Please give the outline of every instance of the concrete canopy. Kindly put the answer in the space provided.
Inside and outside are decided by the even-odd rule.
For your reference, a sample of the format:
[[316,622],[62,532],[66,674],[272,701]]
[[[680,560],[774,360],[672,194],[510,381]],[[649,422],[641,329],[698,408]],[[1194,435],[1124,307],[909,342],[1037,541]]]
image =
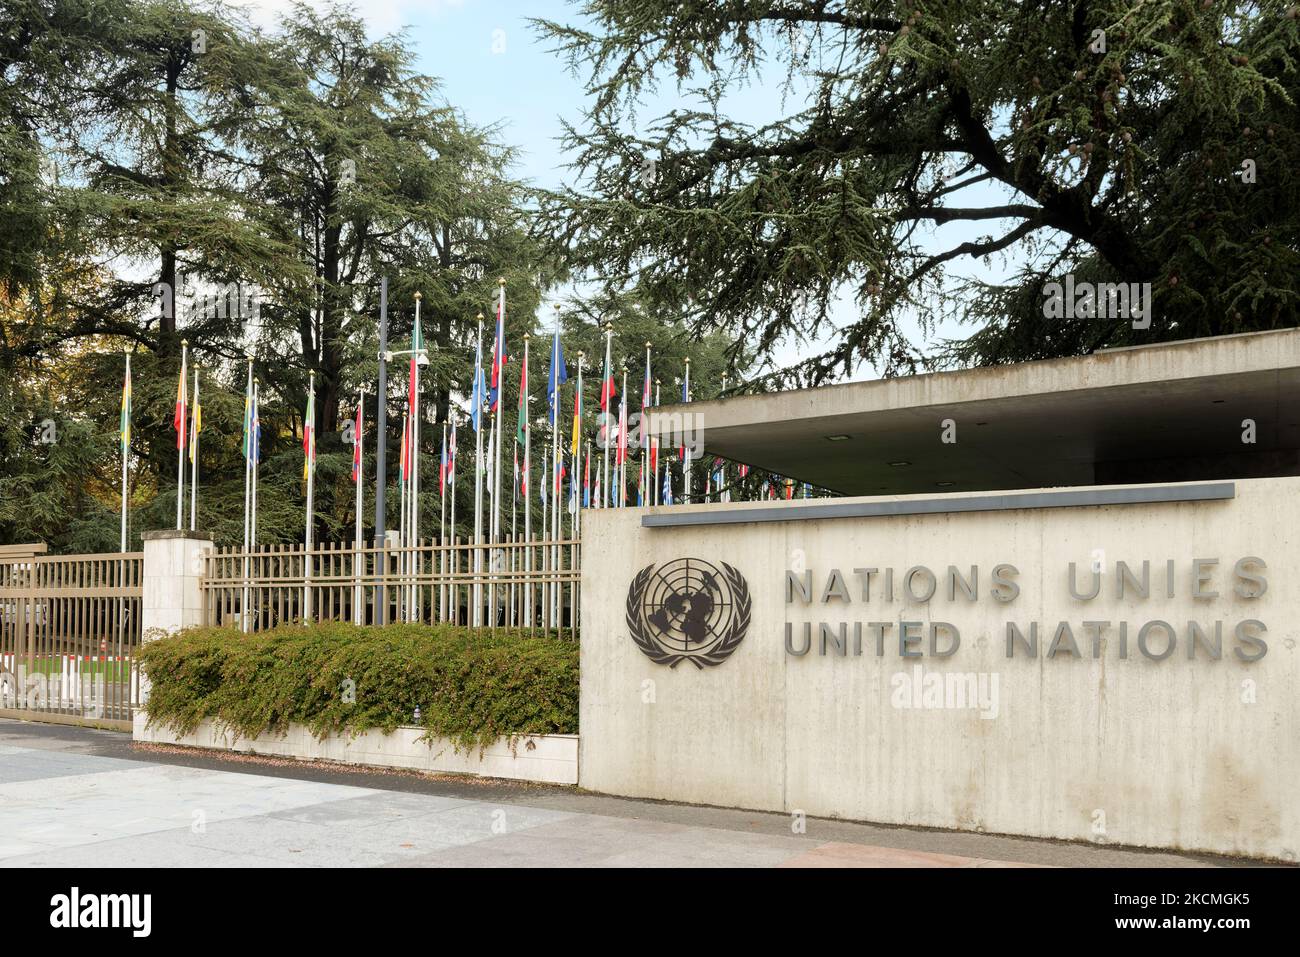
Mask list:
[[[706,454],[748,464],[845,495],[879,495],[1300,475],[1300,330],[1292,329],[1103,351],[1093,355],[664,406],[662,414],[694,413],[703,429]],[[956,443],[941,442],[945,419],[955,423]],[[1255,443],[1244,442],[1245,420],[1254,421]],[[664,434],[668,419],[651,430]]]

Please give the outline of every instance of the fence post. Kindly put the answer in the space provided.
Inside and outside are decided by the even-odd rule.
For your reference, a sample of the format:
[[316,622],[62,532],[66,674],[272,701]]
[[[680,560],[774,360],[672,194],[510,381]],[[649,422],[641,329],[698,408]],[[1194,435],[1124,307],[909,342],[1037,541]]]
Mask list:
[[143,532],[143,559],[141,616],[142,640],[147,641],[190,627],[204,624],[203,598],[200,582],[204,573],[205,555],[213,550],[213,540],[205,533],[182,530],[167,529]]

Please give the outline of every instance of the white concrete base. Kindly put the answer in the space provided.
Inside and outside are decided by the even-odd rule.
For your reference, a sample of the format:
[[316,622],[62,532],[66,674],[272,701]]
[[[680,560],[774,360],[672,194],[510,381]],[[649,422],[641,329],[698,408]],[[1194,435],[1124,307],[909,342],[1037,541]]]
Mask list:
[[179,745],[306,760],[334,761],[346,764],[470,775],[555,784],[575,785],[578,780],[578,735],[526,735],[516,738],[512,747],[509,739],[502,738],[479,754],[477,748],[457,753],[451,740],[437,739],[431,744],[421,739],[422,728],[400,727],[390,734],[375,730],[355,735],[330,735],[319,741],[306,726],[295,725],[283,736],[260,736],[254,739],[240,738],[230,731],[219,731],[214,721],[206,720],[192,734],[180,736],[167,729],[146,727],[147,715],[136,714],[132,739],[142,742]]

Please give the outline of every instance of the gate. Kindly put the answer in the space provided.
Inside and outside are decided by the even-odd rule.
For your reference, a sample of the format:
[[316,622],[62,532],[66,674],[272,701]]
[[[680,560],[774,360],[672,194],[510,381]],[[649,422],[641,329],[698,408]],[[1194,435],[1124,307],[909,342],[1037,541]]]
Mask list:
[[0,716],[129,730],[140,697],[136,652],[141,643],[142,552],[48,557],[45,545],[0,546]]

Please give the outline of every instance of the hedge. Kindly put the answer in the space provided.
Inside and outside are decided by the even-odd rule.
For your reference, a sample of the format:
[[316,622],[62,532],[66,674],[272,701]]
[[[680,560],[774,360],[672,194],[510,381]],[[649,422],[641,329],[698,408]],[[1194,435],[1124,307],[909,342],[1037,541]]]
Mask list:
[[317,736],[411,726],[418,705],[426,738],[448,737],[458,751],[484,747],[502,736],[578,732],[578,644],[552,635],[503,630],[472,630],[452,625],[360,627],[340,623],[281,627],[247,636],[233,629],[196,628],[144,644],[139,657],[150,684],[147,708],[148,723],[188,735],[206,718],[247,738],[286,731],[291,724],[304,724]]

